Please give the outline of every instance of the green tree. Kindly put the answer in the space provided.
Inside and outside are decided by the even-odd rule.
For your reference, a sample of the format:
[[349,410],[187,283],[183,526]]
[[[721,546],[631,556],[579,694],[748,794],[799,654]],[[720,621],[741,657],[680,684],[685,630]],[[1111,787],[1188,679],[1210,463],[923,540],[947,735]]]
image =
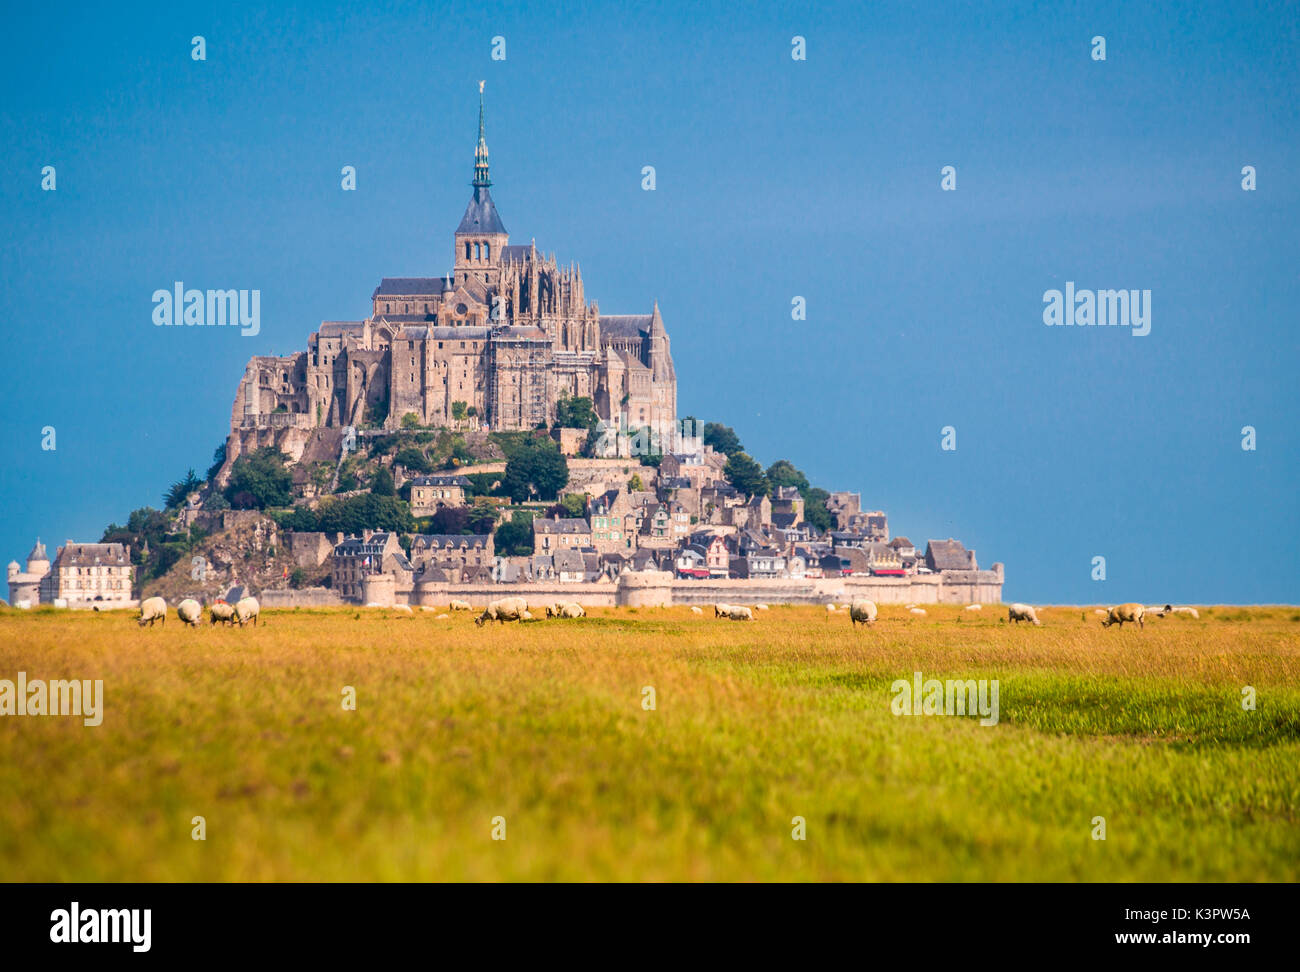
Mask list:
[[523,556],[532,554],[534,550],[532,524],[532,514],[522,511],[516,511],[509,522],[498,525],[495,536],[495,548],[498,554],[509,556]]
[[583,396],[574,398],[562,397],[557,404],[556,425],[562,428],[585,429],[593,429],[598,423],[598,417],[595,411],[593,402],[590,397]]
[[729,457],[724,468],[724,475],[734,488],[752,497],[756,496],[767,495],[769,487],[766,477],[760,465],[747,454],[743,452],[737,452]]
[[481,500],[476,502],[468,508],[468,514],[467,525],[472,533],[481,535],[491,533],[497,522],[497,508],[492,504]]
[[223,441],[214,451],[212,464],[208,469],[205,475],[205,481],[212,482],[219,471],[226,461],[226,443]]
[[833,525],[833,518],[826,505],[830,495],[828,491],[813,486],[804,494],[805,508],[805,520],[821,532],[831,529]]
[[164,508],[168,511],[178,509],[184,505],[188,496],[199,489],[204,483],[197,477],[194,469],[190,468],[187,472],[185,477],[171,485],[164,498],[165,502]]
[[428,473],[433,470],[433,466],[429,461],[422,449],[412,446],[408,446],[399,450],[394,457],[394,462],[402,465],[413,472]]
[[626,485],[629,492],[635,492],[642,491],[644,486],[639,474],[633,474]]
[[522,503],[535,496],[542,499],[551,499],[567,484],[569,476],[567,463],[554,442],[547,437],[532,438],[517,450],[507,462],[501,486],[515,503]]
[[382,497],[391,497],[395,496],[394,478],[387,466],[380,466],[372,478],[370,488],[371,495]]
[[457,421],[465,421],[468,416],[468,404],[464,401],[454,401],[452,404],[452,416]]
[[264,446],[252,453],[238,457],[233,464],[229,482],[224,492],[233,507],[247,509],[260,509],[288,506],[291,501],[292,476],[285,464],[289,458],[277,448],[272,446]]
[[408,430],[420,429],[420,420],[417,413],[408,411],[402,416],[401,423],[402,428]]
[[766,476],[772,488],[793,486],[799,490],[801,494],[805,494],[811,487],[807,477],[788,460],[782,459],[771,464],[767,469]]
[[743,452],[743,446],[733,428],[716,423],[706,423],[703,430],[702,438],[704,444],[710,446],[716,451],[731,456]]

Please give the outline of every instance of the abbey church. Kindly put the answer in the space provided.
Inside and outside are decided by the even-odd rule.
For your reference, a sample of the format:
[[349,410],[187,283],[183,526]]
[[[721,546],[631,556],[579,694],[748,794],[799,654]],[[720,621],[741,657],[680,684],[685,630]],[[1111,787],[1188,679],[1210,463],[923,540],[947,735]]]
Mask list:
[[532,244],[514,246],[492,199],[480,84],[480,115],[471,198],[454,236],[453,270],[449,276],[385,277],[372,294],[370,315],[361,321],[325,321],[309,339],[307,350],[283,357],[254,357],[248,365],[232,410],[232,431],[293,427],[398,426],[412,412],[423,426],[443,426],[469,415],[491,430],[531,429],[555,421],[557,402],[566,396],[591,398],[601,419],[618,428],[668,428],[676,417],[676,380],[667,335],[656,303],[648,315],[602,315],[595,301],[588,304],[578,264],[562,265]]

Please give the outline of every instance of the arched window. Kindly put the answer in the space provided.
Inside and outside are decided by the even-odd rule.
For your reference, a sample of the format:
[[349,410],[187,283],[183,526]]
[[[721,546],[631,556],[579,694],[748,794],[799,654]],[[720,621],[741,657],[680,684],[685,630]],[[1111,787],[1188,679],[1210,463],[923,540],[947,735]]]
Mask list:
[[490,261],[490,243],[485,242],[483,246],[483,259],[486,261]]
[[476,242],[474,245],[474,258],[476,261],[480,259],[480,252],[481,248],[480,244]]
[[467,241],[465,244],[465,258],[467,261],[471,259],[471,244]]

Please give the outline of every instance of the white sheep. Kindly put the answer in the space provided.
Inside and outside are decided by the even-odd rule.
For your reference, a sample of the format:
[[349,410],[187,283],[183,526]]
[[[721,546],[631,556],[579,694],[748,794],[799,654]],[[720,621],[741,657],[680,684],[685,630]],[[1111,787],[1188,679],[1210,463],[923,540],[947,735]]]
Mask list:
[[964,610],[968,612],[977,611],[982,611],[982,605],[977,603],[975,604],[971,604],[966,606]]
[[186,598],[178,604],[176,610],[178,618],[184,623],[192,627],[198,627],[202,617],[202,607],[196,599]]
[[769,610],[769,606],[765,603],[759,603],[754,606],[755,610],[764,611]]
[[1009,606],[1008,620],[1017,624],[1024,620],[1040,627],[1041,623],[1034,608],[1032,606],[1020,603],[1015,603]]
[[913,615],[918,616],[926,616],[927,612],[923,609],[918,607],[909,608],[909,612]]
[[728,617],[731,609],[730,605],[722,603],[714,603],[715,619]]
[[528,610],[527,602],[521,597],[508,597],[490,601],[483,613],[475,621],[476,625],[481,626],[490,621],[496,621],[503,624],[509,621],[517,621],[532,618]]
[[752,610],[748,607],[735,605],[730,607],[727,615],[730,620],[737,621],[751,621],[755,620]]
[[467,601],[456,599],[450,600],[449,610],[453,612],[462,611],[472,611],[472,605]]
[[1122,629],[1123,622],[1137,622],[1140,629],[1144,627],[1145,607],[1139,603],[1129,602],[1110,609],[1107,617],[1102,623],[1105,628],[1117,623]]
[[836,606],[833,604],[828,604],[825,606],[828,614],[836,613]]
[[703,615],[703,611],[700,607],[696,606],[692,606],[690,609],[691,613],[697,615]]
[[1199,619],[1199,614],[1196,608],[1188,606],[1182,606],[1178,607],[1173,607],[1171,612],[1178,614],[1185,614],[1195,619]]
[[559,606],[558,617],[569,618],[580,618],[585,617],[585,610],[581,605],[575,602],[568,602]]
[[234,609],[234,618],[241,628],[251,621],[256,628],[260,613],[260,605],[255,597],[247,596],[237,602]]
[[221,623],[229,626],[234,624],[235,620],[235,607],[223,599],[217,599],[210,607],[210,624],[214,625]]
[[167,606],[165,600],[161,597],[155,596],[144,599],[140,605],[140,613],[137,619],[138,624],[142,627],[147,623],[151,627],[155,620],[159,621],[165,625]]
[[874,624],[878,616],[878,610],[876,604],[872,601],[863,599],[853,601],[849,610],[851,622],[854,628],[860,623],[868,625]]

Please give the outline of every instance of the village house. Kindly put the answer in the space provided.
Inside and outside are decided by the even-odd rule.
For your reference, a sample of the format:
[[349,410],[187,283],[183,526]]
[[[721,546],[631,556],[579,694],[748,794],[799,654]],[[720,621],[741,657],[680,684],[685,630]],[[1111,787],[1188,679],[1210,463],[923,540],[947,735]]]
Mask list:
[[646,507],[639,535],[639,545],[643,547],[651,547],[659,549],[675,549],[690,535],[690,516],[680,504],[670,503],[654,503]]
[[458,507],[466,504],[467,491],[473,485],[465,475],[443,474],[415,476],[410,481],[410,501],[412,514],[416,516],[426,516],[434,514],[441,507]]
[[592,547],[593,541],[591,524],[584,518],[537,518],[532,521],[535,552],[553,554],[562,549]]
[[924,559],[926,567],[932,572],[947,570],[978,570],[974,551],[966,549],[960,541],[950,538],[946,540],[929,540]]
[[449,571],[462,573],[469,568],[491,568],[495,560],[494,539],[493,534],[458,535],[418,534],[412,537],[410,557],[413,564],[421,568],[432,566]]
[[365,577],[375,574],[393,574],[399,587],[410,587],[413,583],[414,569],[402,549],[395,533],[365,531],[362,536],[350,536],[335,546],[332,559],[332,582],[334,590],[344,599],[359,600],[363,597],[362,586]]

